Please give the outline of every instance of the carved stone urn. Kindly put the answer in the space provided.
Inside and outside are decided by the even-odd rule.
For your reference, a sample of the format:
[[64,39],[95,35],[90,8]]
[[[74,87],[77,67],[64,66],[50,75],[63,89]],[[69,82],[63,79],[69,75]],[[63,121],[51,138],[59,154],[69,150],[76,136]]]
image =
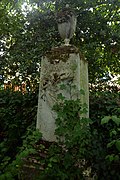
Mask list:
[[66,5],[66,7],[64,9],[57,13],[57,18],[58,30],[62,39],[64,39],[65,45],[68,46],[71,38],[72,38],[75,32],[77,19],[74,12],[69,8],[69,5]]

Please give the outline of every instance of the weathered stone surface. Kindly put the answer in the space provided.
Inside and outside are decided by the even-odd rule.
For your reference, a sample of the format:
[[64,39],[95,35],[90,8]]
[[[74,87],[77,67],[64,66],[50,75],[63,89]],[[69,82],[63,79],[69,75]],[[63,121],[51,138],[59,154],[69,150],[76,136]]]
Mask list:
[[[67,99],[72,99],[81,98],[81,102],[84,103],[89,104],[88,80],[88,71],[87,62],[83,59],[80,58],[80,56],[79,52],[77,48],[73,46],[64,46],[62,47],[55,48],[48,52],[47,52],[46,56],[42,58],[41,65],[40,83],[39,92],[38,110],[37,117],[37,129],[41,129],[40,130],[43,134],[43,138],[48,141],[55,141],[56,139],[55,134],[54,136],[55,128],[55,121],[56,115],[52,108],[55,103],[57,99],[58,94],[62,93],[66,98]],[[85,92],[85,96],[81,95],[80,94],[80,89],[83,89]],[[62,89],[61,86],[65,86]]]

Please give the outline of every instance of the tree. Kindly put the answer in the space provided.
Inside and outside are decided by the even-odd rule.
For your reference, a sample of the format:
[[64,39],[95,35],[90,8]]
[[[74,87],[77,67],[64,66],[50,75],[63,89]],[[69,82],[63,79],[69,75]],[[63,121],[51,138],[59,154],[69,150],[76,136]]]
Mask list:
[[55,46],[60,45],[61,41],[60,37],[58,33],[56,21],[55,16],[56,12],[66,5],[64,4],[69,4],[73,8],[76,13],[77,17],[77,26],[76,33],[71,43],[75,44],[85,56],[89,63],[89,78],[90,82],[94,82],[98,79],[105,77],[109,71],[113,75],[119,74],[120,70],[120,63],[119,59],[120,53],[119,45],[120,41],[119,16],[119,2],[114,0],[104,1],[106,0],[83,0],[79,1],[69,0],[54,1],[46,0],[42,1],[36,0],[24,1],[24,6],[26,4],[26,11],[21,9],[23,1],[14,1],[10,2],[5,0],[1,2],[2,22],[0,25],[1,33],[1,48],[4,52],[4,55],[1,56],[1,74],[4,74],[4,78],[13,77],[15,78],[12,81],[19,84],[23,81],[30,81],[34,84],[38,79],[39,75],[38,70],[39,72],[40,61],[45,52]]

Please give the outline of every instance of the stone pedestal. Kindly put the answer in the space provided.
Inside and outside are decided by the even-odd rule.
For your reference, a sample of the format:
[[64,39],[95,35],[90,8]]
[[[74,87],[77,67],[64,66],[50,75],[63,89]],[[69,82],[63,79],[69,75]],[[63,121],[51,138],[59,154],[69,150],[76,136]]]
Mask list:
[[[67,98],[65,99],[75,99],[79,98],[81,99],[81,103],[84,104],[85,103],[88,107],[88,113],[89,111],[89,100],[88,79],[88,64],[86,60],[80,56],[80,54],[77,48],[73,46],[61,46],[63,47],[58,47],[51,50],[50,52],[46,53],[46,56],[42,58],[41,65],[40,81],[39,94],[38,106],[37,119],[37,127],[35,127],[41,131],[43,135],[43,139],[47,140],[48,141],[55,141],[56,139],[55,135],[54,134],[56,126],[55,125],[56,114],[52,109],[53,105],[56,103],[58,94],[61,94]],[[83,91],[84,89],[85,95],[81,95],[80,92],[81,88]],[[90,115],[87,113],[86,118]]]

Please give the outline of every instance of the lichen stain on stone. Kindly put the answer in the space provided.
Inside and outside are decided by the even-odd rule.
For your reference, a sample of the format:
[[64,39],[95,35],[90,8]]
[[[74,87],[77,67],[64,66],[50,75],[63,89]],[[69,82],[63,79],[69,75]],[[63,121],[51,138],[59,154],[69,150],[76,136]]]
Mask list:
[[50,50],[52,51],[48,51],[46,54],[46,56],[49,60],[51,64],[56,64],[60,62],[61,61],[66,62],[68,59],[70,54],[73,53],[79,53],[78,48],[77,48],[74,46],[60,46],[62,47],[57,47]]

